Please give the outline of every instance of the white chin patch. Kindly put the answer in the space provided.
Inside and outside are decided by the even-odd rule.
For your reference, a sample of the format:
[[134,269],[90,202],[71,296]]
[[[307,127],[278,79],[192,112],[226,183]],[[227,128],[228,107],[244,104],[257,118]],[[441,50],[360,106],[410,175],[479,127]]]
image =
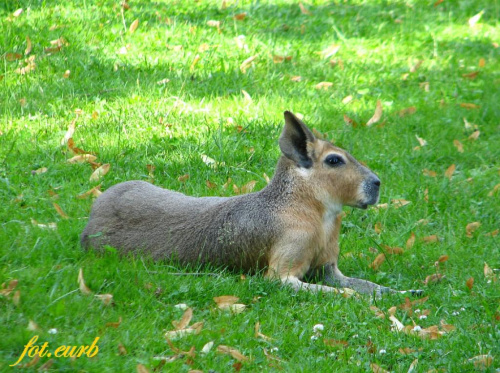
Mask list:
[[307,179],[311,176],[312,170],[313,169],[301,168],[296,168],[296,171],[299,176],[303,178]]

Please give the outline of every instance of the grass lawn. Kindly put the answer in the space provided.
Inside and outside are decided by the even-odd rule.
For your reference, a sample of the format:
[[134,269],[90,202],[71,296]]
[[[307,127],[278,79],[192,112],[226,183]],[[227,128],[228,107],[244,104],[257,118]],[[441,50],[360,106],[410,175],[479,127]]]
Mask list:
[[[249,1],[133,1],[87,0],[57,1],[15,0],[0,3],[0,285],[0,371],[9,371],[33,336],[53,354],[58,346],[88,346],[99,336],[97,356],[24,358],[18,366],[65,371],[200,371],[385,372],[458,372],[500,371],[500,272],[499,224],[500,220],[500,3],[496,1],[375,0]],[[280,152],[277,143],[286,109],[302,114],[305,122],[368,165],[382,180],[380,207],[363,210],[347,208],[341,238],[341,268],[345,274],[399,289],[424,288],[426,298],[387,296],[382,299],[296,292],[261,277],[206,268],[186,268],[170,263],[120,257],[112,248],[105,256],[81,250],[78,238],[86,223],[94,197],[82,194],[99,185],[101,192],[122,181],[137,179],[196,196],[231,196],[252,180],[259,191],[273,174]],[[164,334],[175,329],[171,321],[190,318],[179,303],[192,308],[190,326],[203,321],[200,332],[181,336],[170,334],[171,346]],[[224,295],[238,296],[239,313],[220,310],[213,298]],[[98,157],[91,162],[69,163],[81,149]],[[111,166],[97,181],[89,178],[99,164]],[[378,107],[379,120],[366,127]],[[211,341],[214,346],[204,354],[201,349]],[[312,331],[315,324],[323,324],[323,330]]]

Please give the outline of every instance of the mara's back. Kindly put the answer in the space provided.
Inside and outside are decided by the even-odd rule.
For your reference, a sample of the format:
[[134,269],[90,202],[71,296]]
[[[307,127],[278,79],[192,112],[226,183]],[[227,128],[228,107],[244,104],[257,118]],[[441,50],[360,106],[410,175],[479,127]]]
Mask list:
[[81,237],[82,247],[100,249],[107,245],[114,247],[123,253],[130,252],[146,254],[155,259],[175,259],[183,263],[209,263],[248,270],[264,267],[267,262],[266,253],[278,234],[277,229],[281,226],[272,210],[276,207],[263,191],[236,197],[190,197],[178,192],[163,189],[142,181],[129,181],[114,186],[98,197],[93,206],[89,221]]

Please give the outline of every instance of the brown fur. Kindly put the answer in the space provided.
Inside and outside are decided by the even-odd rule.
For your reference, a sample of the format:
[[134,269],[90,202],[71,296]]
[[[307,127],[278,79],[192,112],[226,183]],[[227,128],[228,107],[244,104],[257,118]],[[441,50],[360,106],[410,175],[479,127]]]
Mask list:
[[[376,175],[357,161],[346,151],[314,136],[307,126],[290,112],[285,112],[285,126],[279,142],[283,154],[278,163],[275,174],[268,186],[258,192],[236,197],[190,197],[177,192],[163,189],[141,181],[129,181],[114,186],[101,195],[94,204],[88,224],[82,234],[81,241],[83,247],[101,249],[106,245],[114,246],[122,252],[144,253],[158,260],[176,258],[182,263],[209,263],[247,271],[266,268],[266,276],[277,278],[297,289],[338,292],[333,286],[347,287],[363,293],[380,293],[392,290],[370,282],[344,276],[338,269],[339,248],[338,243],[343,205],[364,208],[378,200],[380,181]],[[324,282],[330,286],[305,283],[301,278],[314,272],[324,274]],[[336,160],[341,160],[340,164],[329,164]]]

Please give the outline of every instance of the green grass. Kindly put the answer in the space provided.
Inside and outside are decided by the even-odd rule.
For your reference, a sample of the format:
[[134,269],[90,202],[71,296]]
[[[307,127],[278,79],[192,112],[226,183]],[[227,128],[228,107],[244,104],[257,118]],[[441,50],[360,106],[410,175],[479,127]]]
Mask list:
[[[487,371],[500,369],[500,281],[488,282],[483,273],[484,262],[492,268],[500,268],[499,238],[486,234],[499,229],[500,191],[488,195],[499,182],[500,136],[500,47],[500,4],[496,1],[446,1],[434,7],[434,0],[303,1],[311,15],[302,14],[296,1],[227,1],[227,9],[221,10],[221,1],[133,1],[123,15],[118,1],[20,1],[0,3],[0,205],[0,284],[18,280],[19,301],[0,294],[0,369],[8,372],[34,334],[53,350],[60,345],[88,345],[99,335],[99,353],[95,358],[53,359],[52,369],[64,371],[134,371],[139,363],[151,370],[160,363],[153,357],[174,355],[163,335],[184,312],[173,306],[183,302],[193,308],[193,322],[204,321],[202,332],[172,342],[184,352],[195,346],[197,355],[191,362],[186,357],[164,365],[164,371],[231,371],[236,360],[215,350],[221,344],[237,349],[252,359],[242,364],[242,371],[369,371],[371,362],[393,372],[407,372],[411,363],[418,358],[417,371],[479,371],[469,359],[482,354],[494,357]],[[232,195],[234,190],[222,188],[229,176],[238,187],[254,179],[258,190],[265,186],[264,172],[271,177],[280,152],[277,144],[286,108],[303,114],[306,122],[368,164],[382,179],[381,204],[398,198],[412,201],[406,207],[347,211],[341,238],[342,272],[400,289],[424,288],[429,300],[412,308],[431,311],[425,320],[398,308],[396,316],[404,325],[437,326],[442,319],[457,328],[434,341],[391,331],[389,319],[378,319],[368,307],[374,304],[384,311],[405,301],[403,297],[389,296],[373,303],[369,297],[345,299],[335,295],[298,293],[255,275],[240,279],[241,274],[215,271],[216,275],[175,275],[195,270],[111,254],[102,256],[80,249],[79,236],[87,221],[92,202],[75,197],[100,183],[88,181],[93,169],[87,164],[67,164],[73,154],[60,142],[80,108],[73,138],[77,147],[97,154],[97,162],[111,164],[111,171],[101,179],[102,191],[117,183],[132,179],[148,180],[147,164],[155,166],[154,184],[194,195]],[[417,242],[401,255],[390,255],[377,272],[368,267],[385,245],[403,247],[413,231]],[[235,294],[248,308],[236,315],[218,311],[212,297]],[[86,284],[96,294],[113,293],[113,306],[78,291],[77,275],[82,267]],[[372,116],[378,99],[383,105],[383,119],[371,127],[345,125],[344,114],[362,124]],[[36,69],[24,75],[16,73],[28,56],[35,56]],[[479,127],[479,139],[471,141],[463,118]],[[67,42],[57,54],[44,51],[61,36]],[[13,62],[7,53],[25,54],[27,35],[32,43],[31,53]],[[438,272],[447,276],[437,284],[423,285],[427,276]],[[336,55],[326,58],[318,53],[333,44],[341,46]],[[262,333],[274,339],[268,342],[254,336],[254,326],[259,320]],[[311,341],[313,324],[325,324],[321,337]],[[214,169],[207,166],[200,156],[204,154],[221,163]],[[344,347],[325,346],[324,338],[348,342]],[[478,221],[482,225],[467,238],[466,224]],[[244,59],[257,55],[244,74],[239,68]],[[209,340],[216,344],[206,357],[199,352]],[[57,223],[57,230],[32,225],[31,218],[42,224]],[[479,22],[471,28],[467,20],[484,10]],[[272,55],[291,56],[291,60],[274,64]],[[328,90],[314,89],[323,80],[334,83]],[[401,117],[398,112],[413,105],[417,112]],[[61,218],[52,205],[58,203],[70,219]],[[443,173],[453,163],[457,167],[450,180]],[[36,322],[42,331],[26,330],[30,319]],[[436,234],[440,241],[426,244],[423,237]],[[442,254],[450,256],[438,269],[434,264]],[[133,34],[127,30],[136,18],[141,23]],[[277,357],[283,362],[267,360],[263,348]],[[428,142],[418,151],[416,134]],[[221,21],[220,29],[206,25],[208,20]],[[423,168],[437,172],[436,178],[423,175]],[[452,141],[461,141],[465,152],[458,152]],[[397,349],[409,347],[415,351],[405,356]],[[235,14],[247,12],[245,20],[233,20]],[[119,342],[125,346],[127,355],[118,355]],[[476,109],[461,108],[462,102],[478,105]],[[472,276],[475,283],[470,291],[465,282]],[[105,324],[123,319],[116,329]],[[420,60],[424,61],[414,73],[409,70]],[[479,70],[474,80],[462,76]],[[380,235],[374,231],[376,222],[383,226]],[[177,179],[186,173],[191,177],[183,183]],[[19,7],[25,10],[17,18],[12,15]],[[208,189],[206,179],[218,185]],[[341,103],[350,94],[353,102]],[[49,360],[44,356],[35,368]],[[44,166],[46,173],[33,173]]]

